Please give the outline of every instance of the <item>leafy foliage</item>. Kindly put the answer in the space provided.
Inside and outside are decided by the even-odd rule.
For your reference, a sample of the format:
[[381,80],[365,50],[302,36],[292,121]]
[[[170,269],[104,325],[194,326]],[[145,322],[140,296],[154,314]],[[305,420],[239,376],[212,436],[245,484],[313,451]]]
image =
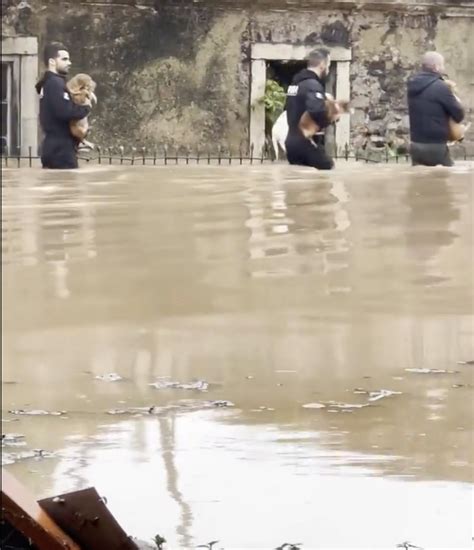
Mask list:
[[265,95],[263,99],[264,105],[265,105],[266,117],[271,126],[272,125],[283,111],[285,107],[286,97],[286,93],[284,89],[277,81],[269,79],[266,83]]

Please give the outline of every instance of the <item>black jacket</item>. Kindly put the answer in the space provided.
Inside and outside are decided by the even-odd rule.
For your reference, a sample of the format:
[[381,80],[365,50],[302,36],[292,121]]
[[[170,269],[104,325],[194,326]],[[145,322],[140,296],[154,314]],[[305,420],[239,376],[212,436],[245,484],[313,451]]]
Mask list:
[[325,86],[323,81],[312,71],[308,69],[304,69],[293,77],[292,85],[288,87],[286,106],[289,134],[301,134],[298,125],[302,115],[306,110],[321,129],[327,127],[329,123],[326,112],[325,103]]
[[461,122],[464,117],[464,110],[440,75],[433,72],[420,72],[409,79],[407,86],[411,141],[418,143],[447,143],[449,128],[448,123],[450,117],[457,122]]
[[65,138],[74,139],[71,134],[69,128],[69,122],[73,120],[79,120],[86,117],[90,111],[90,107],[86,106],[81,106],[74,104],[66,87],[66,82],[63,77],[50,71],[46,71],[41,79],[35,86],[37,91],[40,96],[40,123],[44,133],[48,136],[58,138]]

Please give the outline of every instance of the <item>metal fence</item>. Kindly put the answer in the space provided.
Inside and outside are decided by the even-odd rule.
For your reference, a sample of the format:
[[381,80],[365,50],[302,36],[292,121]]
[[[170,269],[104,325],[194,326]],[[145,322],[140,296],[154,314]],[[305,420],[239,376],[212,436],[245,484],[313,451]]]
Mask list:
[[[145,166],[190,165],[243,165],[266,164],[276,162],[275,155],[273,149],[266,146],[257,153],[252,146],[248,151],[230,151],[219,147],[215,150],[196,151],[171,150],[166,147],[151,150],[144,147],[126,149],[122,147],[97,147],[91,152],[79,151],[79,161],[101,165]],[[401,163],[409,162],[409,153],[400,153],[394,152],[388,148],[380,149],[367,149],[355,150],[346,145],[345,147],[337,150],[333,155],[334,160],[352,161],[376,164]],[[40,156],[33,154],[31,146],[26,154],[19,149],[15,151],[4,150],[1,156],[2,167],[31,167],[40,166]],[[474,160],[474,155],[469,155],[464,147],[459,144],[451,149],[453,157],[458,160]]]

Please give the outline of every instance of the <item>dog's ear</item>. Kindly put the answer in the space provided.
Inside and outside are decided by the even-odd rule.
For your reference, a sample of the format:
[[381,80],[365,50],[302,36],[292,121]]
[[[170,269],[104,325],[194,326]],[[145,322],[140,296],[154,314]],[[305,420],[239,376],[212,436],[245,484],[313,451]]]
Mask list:
[[338,101],[340,110],[344,113],[346,113],[350,112],[350,101],[346,100],[340,100],[342,101]]

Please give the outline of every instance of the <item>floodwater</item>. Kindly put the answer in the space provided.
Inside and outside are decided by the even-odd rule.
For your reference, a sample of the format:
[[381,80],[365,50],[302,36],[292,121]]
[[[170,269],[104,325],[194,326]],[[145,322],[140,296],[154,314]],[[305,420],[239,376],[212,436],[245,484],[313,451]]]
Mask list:
[[[127,531],[146,540],[160,532],[172,547],[191,547],[217,539],[224,548],[273,548],[286,542],[302,543],[304,548],[394,548],[405,540],[424,548],[471,548],[473,531],[473,380],[474,360],[473,269],[473,164],[461,163],[452,169],[342,164],[330,174],[281,165],[230,167],[86,167],[77,172],[50,173],[34,169],[6,169],[3,174],[3,433],[24,433],[25,446],[5,447],[7,467],[40,497],[94,485]],[[190,383],[197,380],[210,382],[209,391],[149,386],[156,382]],[[41,448],[54,455],[15,461],[15,453]],[[63,416],[23,416],[9,410],[68,411]],[[214,400],[230,400],[236,407],[204,406]],[[128,414],[133,407],[154,407],[151,413]],[[124,378],[118,381],[95,379],[112,372]],[[366,395],[382,389],[402,393]]]

